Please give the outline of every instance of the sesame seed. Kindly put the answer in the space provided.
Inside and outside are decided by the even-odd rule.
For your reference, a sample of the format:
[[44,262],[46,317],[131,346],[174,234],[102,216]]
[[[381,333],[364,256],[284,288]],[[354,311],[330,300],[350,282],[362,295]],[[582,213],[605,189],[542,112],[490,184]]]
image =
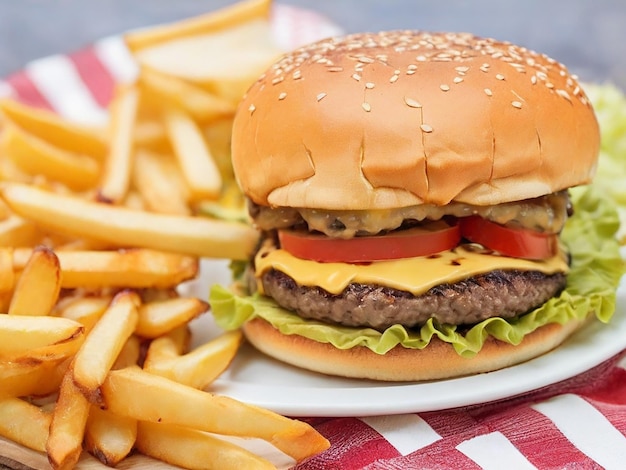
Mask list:
[[441,84],[440,87],[441,90],[444,91],[448,91],[450,90],[450,86],[445,84]]
[[406,104],[410,107],[415,108],[420,108],[422,107],[421,103],[413,99],[408,97],[404,97],[404,100]]
[[327,94],[325,93],[321,93],[317,95],[316,98],[318,102],[322,100]]
[[398,75],[391,75],[393,76],[389,79],[390,83],[393,83],[397,81],[398,79]]
[[470,70],[468,66],[458,66],[454,69],[458,72],[464,73]]
[[415,74],[416,71],[414,70],[407,70],[406,75],[411,75]]
[[505,80],[505,76],[502,74],[496,74],[496,79],[501,80]]
[[275,85],[283,81],[284,80],[284,76],[281,76],[277,77],[272,80],[272,84]]
[[418,68],[417,65],[413,64],[408,65],[408,70],[416,70]]
[[487,88],[485,88],[484,91],[487,96],[493,96],[493,93],[491,89]]
[[369,89],[373,89],[375,86],[375,84],[371,82],[367,82],[365,85],[366,88]]
[[357,81],[360,81],[361,80],[361,76],[355,73],[355,74],[352,75],[352,78]]
[[281,92],[278,97],[279,100],[284,100],[286,98],[287,94],[286,92]]
[[547,82],[545,85],[547,88],[552,89],[554,88],[554,84],[550,82]]
[[376,62],[374,60],[368,57],[359,57],[358,60],[360,63],[369,64]]
[[302,76],[301,71],[299,70],[297,70],[293,72],[292,76],[294,80],[297,80],[301,78]]
[[332,66],[334,67],[329,67],[326,69],[330,72],[339,72],[343,71],[343,67],[337,66]]
[[371,110],[371,105],[369,103],[365,102],[363,102],[361,106],[366,112],[370,112]]
[[453,80],[454,83],[457,84],[462,82],[463,80],[463,78],[461,77],[455,77]]
[[561,89],[557,89],[556,92],[558,95],[564,98],[569,101],[571,101],[571,98],[567,91]]
[[431,133],[433,130],[432,126],[431,126],[427,124],[421,124],[420,127],[421,130],[426,133]]
[[511,103],[513,107],[520,109],[522,108],[522,103],[519,101],[512,101]]
[[534,74],[531,78],[531,82],[533,85],[537,83],[537,76],[535,75]]
[[397,69],[393,71],[394,75],[400,75],[401,71]]
[[251,113],[249,114],[253,114],[256,109],[255,105],[253,104],[251,104],[248,109],[248,111]]

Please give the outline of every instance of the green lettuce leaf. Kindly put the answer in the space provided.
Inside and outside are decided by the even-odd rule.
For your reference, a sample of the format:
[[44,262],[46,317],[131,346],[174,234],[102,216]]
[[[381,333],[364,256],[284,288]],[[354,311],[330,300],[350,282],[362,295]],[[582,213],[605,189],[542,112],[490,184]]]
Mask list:
[[548,323],[563,324],[572,320],[584,320],[591,311],[601,322],[609,322],[615,308],[615,292],[624,271],[624,265],[615,236],[619,223],[616,211],[594,188],[577,188],[571,192],[576,214],[567,222],[561,238],[570,251],[572,259],[571,269],[566,288],[559,297],[554,298],[532,312],[508,321],[501,318],[490,318],[462,331],[453,325],[441,324],[431,320],[419,329],[407,329],[400,325],[395,325],[382,332],[369,328],[336,327],[320,322],[303,319],[275,304],[271,299],[257,294],[250,296],[238,296],[221,286],[213,286],[209,299],[217,324],[225,329],[236,329],[252,318],[259,317],[267,321],[284,334],[297,334],[320,342],[329,343],[340,349],[348,349],[357,346],[364,346],[381,355],[398,345],[408,348],[422,349],[435,337],[452,344],[459,355],[470,357],[479,352],[488,336],[516,345],[520,343],[525,335]]
[[606,192],[607,196],[614,200],[622,223],[618,236],[622,243],[626,243],[626,183],[626,123],[626,96],[622,90],[612,84],[586,84],[585,89],[594,107],[601,131],[601,142],[600,155],[597,172],[594,179],[594,185]]

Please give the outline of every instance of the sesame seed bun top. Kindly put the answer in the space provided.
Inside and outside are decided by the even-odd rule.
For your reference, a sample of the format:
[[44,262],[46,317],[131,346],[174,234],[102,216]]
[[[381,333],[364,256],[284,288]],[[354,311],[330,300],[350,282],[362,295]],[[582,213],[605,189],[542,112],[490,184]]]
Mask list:
[[259,205],[353,210],[394,208],[425,203],[444,205],[453,200],[478,205],[496,204],[536,197],[589,182],[595,171],[600,139],[598,125],[590,103],[576,78],[562,65],[548,57],[509,43],[463,34],[397,31],[372,34],[359,34],[324,40],[291,52],[274,64],[252,85],[238,109],[233,128],[233,166],[244,193]]

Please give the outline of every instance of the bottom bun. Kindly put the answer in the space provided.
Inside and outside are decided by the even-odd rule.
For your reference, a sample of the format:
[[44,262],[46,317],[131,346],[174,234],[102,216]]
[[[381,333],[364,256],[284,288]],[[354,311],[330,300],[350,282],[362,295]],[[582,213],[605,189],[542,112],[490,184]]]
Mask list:
[[424,349],[410,349],[398,346],[382,356],[365,347],[356,347],[344,350],[297,335],[284,335],[263,319],[256,318],[246,323],[243,327],[244,334],[249,342],[260,351],[281,361],[309,370],[326,374],[346,377],[387,381],[419,381],[449,378],[493,371],[524,362],[547,352],[556,347],[583,325],[586,321],[571,321],[563,325],[554,323],[546,325],[525,336],[524,340],[517,346],[489,337],[480,352],[468,359],[458,355],[451,345],[436,338]]

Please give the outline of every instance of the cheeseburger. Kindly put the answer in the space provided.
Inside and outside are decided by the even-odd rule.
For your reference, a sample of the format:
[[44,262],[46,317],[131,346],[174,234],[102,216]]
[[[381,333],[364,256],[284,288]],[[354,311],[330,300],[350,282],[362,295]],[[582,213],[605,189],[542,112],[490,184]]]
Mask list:
[[[588,313],[555,321],[538,319],[537,310],[566,289],[571,256],[559,237],[572,211],[568,188],[591,182],[599,151],[599,129],[591,104],[576,79],[564,66],[546,56],[509,43],[462,34],[394,31],[327,39],[286,54],[253,84],[239,106],[232,133],[232,159],[236,178],[247,199],[250,217],[261,233],[261,242],[247,269],[250,305],[243,326],[247,339],[262,352],[286,362],[322,373],[382,380],[426,380],[490,371],[524,361],[554,348],[584,323]],[[221,302],[213,297],[214,310],[223,317]]]

